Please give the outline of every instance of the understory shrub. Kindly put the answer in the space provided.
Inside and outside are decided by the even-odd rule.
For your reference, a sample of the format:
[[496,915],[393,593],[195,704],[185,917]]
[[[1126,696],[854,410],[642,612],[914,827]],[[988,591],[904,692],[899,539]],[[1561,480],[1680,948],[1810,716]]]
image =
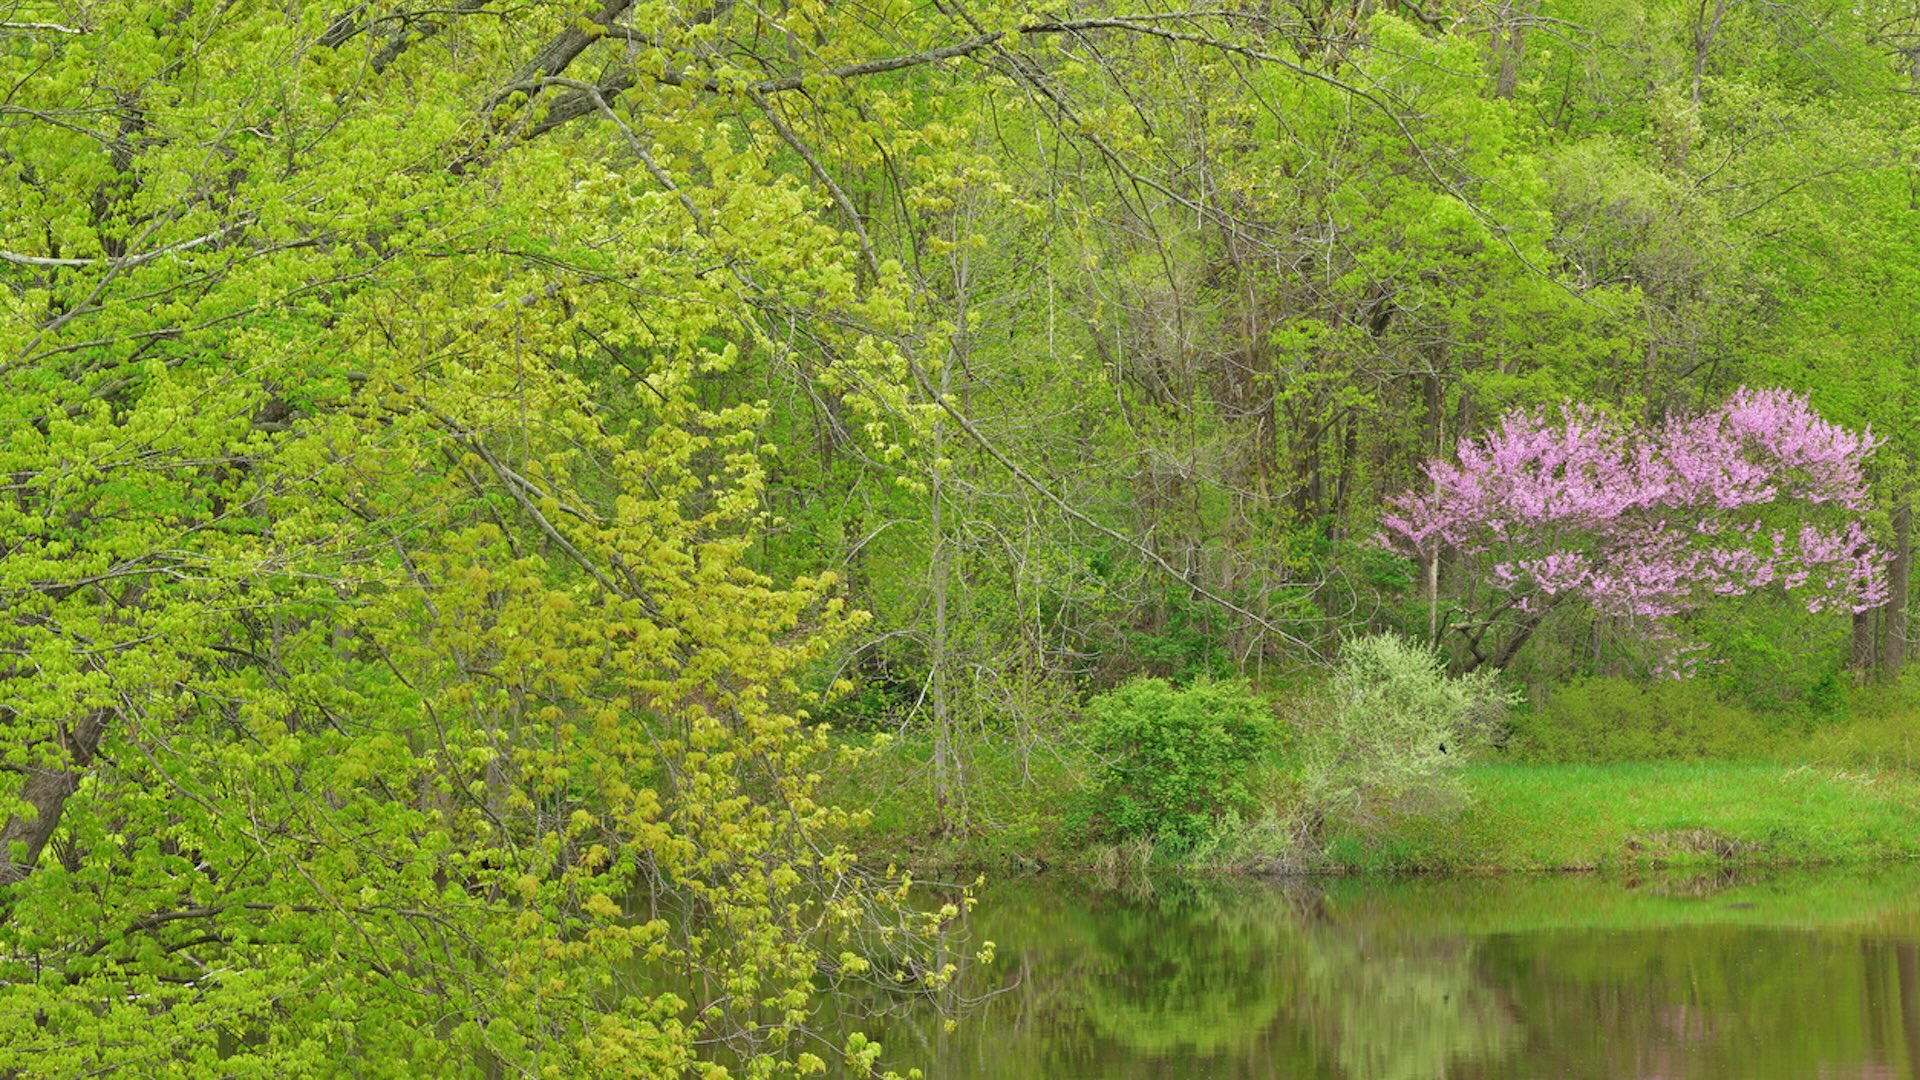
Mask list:
[[1499,686],[1492,672],[1452,678],[1435,652],[1392,634],[1355,638],[1345,645],[1326,700],[1311,704],[1299,719],[1302,794],[1308,814],[1322,822],[1365,828],[1384,817],[1436,811],[1463,802],[1458,773],[1473,752],[1501,727],[1515,695]]
[[1085,711],[1091,722],[1090,743],[1096,759],[1098,789],[1092,801],[1092,831],[1114,841],[1150,836],[1163,848],[1183,851],[1208,834],[1224,812],[1249,808],[1253,800],[1249,778],[1275,743],[1278,731],[1270,709],[1244,682],[1201,679],[1181,689],[1158,677],[1138,680],[1090,700]]
[[1844,606],[1811,618],[1804,607],[1787,595],[1765,594],[1714,605],[1692,621],[1693,630],[1707,646],[1712,662],[1704,666],[1697,680],[1715,686],[1722,698],[1772,722],[1787,717],[1830,719],[1837,713],[1852,676],[1845,668],[1852,622]]
[[1816,727],[1803,742],[1783,748],[1780,756],[1787,761],[1877,771],[1900,771],[1920,774],[1920,665],[1910,666],[1905,676],[1892,683],[1853,688],[1847,694],[1845,717]]
[[1790,761],[1873,771],[1920,772],[1920,726],[1912,715],[1901,716],[1875,715],[1849,721],[1816,731],[1801,745],[1791,747],[1781,756]]
[[1776,737],[1750,710],[1724,700],[1712,685],[1702,680],[1664,680],[1648,683],[1605,677],[1587,677],[1553,689],[1533,709],[1514,717],[1510,753],[1523,760],[1546,763],[1608,763],[1673,760],[1754,759],[1766,756]]

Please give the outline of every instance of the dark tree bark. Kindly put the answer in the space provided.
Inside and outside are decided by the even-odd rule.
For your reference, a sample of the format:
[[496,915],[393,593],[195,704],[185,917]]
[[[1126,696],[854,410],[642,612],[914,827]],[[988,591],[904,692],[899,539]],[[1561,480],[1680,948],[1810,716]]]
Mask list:
[[0,886],[16,884],[29,876],[59,823],[67,798],[72,795],[97,753],[109,713],[103,708],[87,711],[74,726],[58,732],[62,758],[57,764],[29,766],[18,796],[35,810],[32,816],[13,815],[0,830]]
[[1497,98],[1511,99],[1514,95],[1526,50],[1526,21],[1533,13],[1529,4],[1518,10],[1512,0],[1503,0],[1499,10],[1499,21],[1493,31],[1498,67],[1494,93]]
[[1907,654],[1907,608],[1910,595],[1911,565],[1911,505],[1901,505],[1891,514],[1894,533],[1894,549],[1889,568],[1889,596],[1883,620],[1880,662],[1881,673],[1888,679],[1897,678],[1903,669]]
[[1719,32],[1729,4],[1728,0],[1715,0],[1710,16],[1708,12],[1706,0],[1702,0],[1696,21],[1693,41],[1695,53],[1691,86],[1691,102],[1696,106],[1700,105],[1705,70],[1712,45]]
[[1551,604],[1523,613],[1506,639],[1489,655],[1483,648],[1483,642],[1487,634],[1496,626],[1503,615],[1517,606],[1521,597],[1517,595],[1510,597],[1491,612],[1487,618],[1476,626],[1457,625],[1452,628],[1459,632],[1468,652],[1468,657],[1460,666],[1462,673],[1472,673],[1485,665],[1501,670],[1506,667],[1536,632],[1552,608]]
[[1876,661],[1875,608],[1854,613],[1852,619],[1851,652],[1849,667],[1858,681],[1864,682],[1871,677]]

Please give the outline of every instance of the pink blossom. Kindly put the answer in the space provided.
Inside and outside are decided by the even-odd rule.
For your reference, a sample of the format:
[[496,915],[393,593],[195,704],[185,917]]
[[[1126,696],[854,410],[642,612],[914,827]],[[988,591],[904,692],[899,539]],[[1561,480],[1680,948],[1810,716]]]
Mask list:
[[[1573,595],[1604,613],[1659,620],[1691,610],[1712,597],[1735,596],[1774,586],[1803,593],[1810,612],[1840,608],[1858,612],[1886,603],[1885,555],[1859,517],[1868,504],[1864,462],[1883,440],[1821,419],[1805,397],[1787,391],[1742,389],[1716,410],[1632,429],[1587,406],[1565,403],[1554,420],[1543,410],[1509,412],[1491,432],[1460,442],[1453,460],[1434,460],[1425,467],[1431,489],[1395,498],[1381,525],[1388,545],[1424,559],[1444,548],[1493,554],[1490,581],[1499,589],[1518,594],[1516,607],[1532,612]],[[1769,527],[1789,505],[1803,518],[1796,530]]]

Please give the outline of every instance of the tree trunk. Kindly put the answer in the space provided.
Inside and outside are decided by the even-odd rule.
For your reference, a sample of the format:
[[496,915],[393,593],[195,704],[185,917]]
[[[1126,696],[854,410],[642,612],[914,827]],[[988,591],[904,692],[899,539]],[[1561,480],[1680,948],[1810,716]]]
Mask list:
[[[953,830],[949,809],[953,781],[951,723],[946,676],[948,641],[948,549],[944,534],[943,507],[944,499],[943,424],[937,419],[934,437],[934,460],[931,485],[932,585],[934,607],[930,663],[931,694],[934,719],[933,790],[935,805],[935,829],[940,836],[950,835]],[[951,362],[941,370],[940,391],[943,397],[950,383]]]
[[1528,642],[1543,621],[1545,612],[1537,612],[1524,617],[1515,631],[1491,662],[1492,666],[1499,671],[1505,669],[1523,646]]
[[[938,417],[934,426],[931,486],[932,584],[934,611],[930,681],[934,721],[933,780],[937,834],[948,837],[957,830],[953,804],[965,801],[958,797],[959,773],[947,676],[950,661],[948,611],[951,547],[946,539],[945,503],[945,417]],[[937,392],[943,401],[952,393],[954,369],[967,362],[970,282],[970,263],[963,244],[955,258],[953,273],[955,292],[955,329],[948,361],[940,369]]]
[[[1435,349],[1430,361],[1431,369],[1421,377],[1426,416],[1423,451],[1428,458],[1436,459],[1445,456],[1446,396],[1442,373],[1445,356],[1444,346]],[[1441,563],[1441,546],[1436,540],[1435,546],[1425,565],[1425,597],[1428,608],[1427,640],[1431,647],[1439,647],[1442,641],[1439,617],[1439,590]]]
[[1696,107],[1700,104],[1704,74],[1710,49],[1719,31],[1730,0],[1715,0],[1710,20],[1707,15],[1706,0],[1702,0],[1694,35],[1695,57],[1691,87],[1691,102]]
[[1891,515],[1894,532],[1894,550],[1889,569],[1889,598],[1884,610],[1880,663],[1882,675],[1891,680],[1900,676],[1907,656],[1907,608],[1910,591],[1911,565],[1911,505],[1903,504],[1895,509]]
[[1437,545],[1427,560],[1425,570],[1425,590],[1428,608],[1427,642],[1433,646],[1438,646],[1440,642],[1438,608],[1439,549]]
[[1520,599],[1517,595],[1511,597],[1493,610],[1477,628],[1457,627],[1470,655],[1460,667],[1463,674],[1469,674],[1484,666],[1489,666],[1495,669],[1504,669],[1531,638],[1552,608],[1546,608],[1524,612],[1519,619],[1514,630],[1493,655],[1489,656],[1482,651],[1481,644],[1486,634],[1495,630],[1502,615],[1516,606]]
[[1512,0],[1505,0],[1500,6],[1498,25],[1494,29],[1495,48],[1499,59],[1494,96],[1501,99],[1511,99],[1515,94],[1519,72],[1524,59],[1526,46],[1526,31],[1525,18],[1532,13],[1524,11],[1516,13]]
[[1854,613],[1852,619],[1851,652],[1849,667],[1858,682],[1864,683],[1871,677],[1874,667],[1877,642],[1874,631],[1874,609]]
[[[13,885],[27,878],[59,823],[67,798],[72,795],[97,752],[109,714],[107,709],[93,709],[84,714],[72,728],[60,730],[59,741],[65,759],[56,764],[30,766],[17,796],[34,809],[31,817],[12,815],[0,829],[0,885]],[[15,857],[16,846],[22,849],[19,858]]]

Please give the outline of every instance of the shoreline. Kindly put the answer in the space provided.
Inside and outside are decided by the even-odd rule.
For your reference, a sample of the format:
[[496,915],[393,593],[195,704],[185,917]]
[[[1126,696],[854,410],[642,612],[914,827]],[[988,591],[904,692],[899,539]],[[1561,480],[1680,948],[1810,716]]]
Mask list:
[[1920,777],[1894,772],[1865,773],[1827,766],[1708,761],[1602,765],[1480,764],[1465,769],[1466,804],[1447,815],[1407,816],[1366,831],[1336,828],[1308,838],[1277,810],[1243,825],[1234,821],[1195,851],[1169,852],[1141,840],[1118,844],[1076,843],[1067,824],[1074,792],[1061,786],[1029,789],[1023,799],[1006,800],[1022,812],[1018,822],[978,820],[968,834],[934,837],[927,814],[900,800],[873,806],[873,826],[843,839],[864,863],[897,865],[921,873],[1159,872],[1230,877],[1338,878],[1364,874],[1494,876],[1506,874],[1585,874],[1702,869],[1782,869],[1920,862]]

